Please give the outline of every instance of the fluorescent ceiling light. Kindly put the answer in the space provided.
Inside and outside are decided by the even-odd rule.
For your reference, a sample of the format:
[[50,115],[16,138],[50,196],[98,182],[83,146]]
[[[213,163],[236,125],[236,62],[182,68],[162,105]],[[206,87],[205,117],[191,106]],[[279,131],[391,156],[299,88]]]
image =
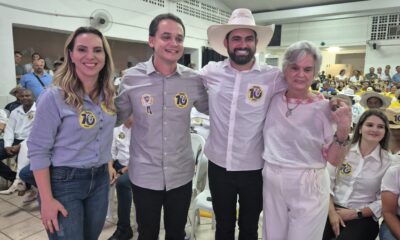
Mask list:
[[338,47],[330,47],[327,49],[329,52],[334,52],[332,53],[338,52],[342,49]]

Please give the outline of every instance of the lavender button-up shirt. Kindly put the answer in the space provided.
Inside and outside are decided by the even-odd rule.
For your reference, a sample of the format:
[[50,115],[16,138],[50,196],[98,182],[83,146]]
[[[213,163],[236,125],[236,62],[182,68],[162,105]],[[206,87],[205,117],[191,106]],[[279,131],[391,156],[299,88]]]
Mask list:
[[208,112],[208,97],[200,76],[191,69],[178,64],[176,72],[166,78],[156,71],[150,58],[148,62],[140,63],[126,72],[120,86],[120,92],[116,100],[119,122],[124,120],[133,112],[134,120],[132,128],[130,151],[129,174],[130,180],[136,185],[140,187],[155,190],[170,190],[184,185],[192,180],[194,173],[194,161],[191,147],[190,132],[190,114],[192,106],[202,112]]
[[28,157],[29,155],[32,170],[42,169],[51,166],[64,166],[80,168],[84,168],[97,167],[108,162],[111,158],[111,146],[116,118],[116,114],[108,110],[102,102],[99,104],[94,103],[86,94],[84,98],[83,110],[79,112],[73,107],[65,103],[62,94],[62,90],[56,87],[51,87],[43,92],[38,100],[36,114],[31,133],[28,139]]

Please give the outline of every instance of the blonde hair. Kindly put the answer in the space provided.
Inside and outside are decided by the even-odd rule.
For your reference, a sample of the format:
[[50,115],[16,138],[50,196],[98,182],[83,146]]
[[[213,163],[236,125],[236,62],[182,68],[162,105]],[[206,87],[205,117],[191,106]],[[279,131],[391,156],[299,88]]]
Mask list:
[[112,111],[116,111],[114,100],[115,89],[112,82],[112,74],[114,70],[114,65],[109,45],[106,39],[101,32],[94,28],[90,27],[80,27],[69,36],[64,47],[64,62],[57,71],[54,77],[53,85],[60,87],[63,91],[65,103],[73,106],[79,111],[81,111],[83,107],[83,103],[84,91],[83,86],[76,73],[75,66],[71,59],[70,54],[73,50],[76,38],[81,34],[88,33],[97,35],[102,41],[105,54],[105,65],[99,74],[97,86],[93,93],[94,101],[98,101],[98,97],[102,94],[104,97],[104,102],[107,109]]

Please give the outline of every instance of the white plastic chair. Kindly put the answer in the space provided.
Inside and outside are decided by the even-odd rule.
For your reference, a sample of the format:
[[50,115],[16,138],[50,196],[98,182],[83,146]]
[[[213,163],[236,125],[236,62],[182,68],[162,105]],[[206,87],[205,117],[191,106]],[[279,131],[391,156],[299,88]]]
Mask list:
[[196,196],[198,192],[202,191],[204,188],[204,181],[206,174],[202,168],[199,172],[199,168],[199,163],[204,154],[205,139],[200,135],[195,133],[191,133],[191,139],[193,154],[194,160],[196,164],[195,175],[194,175],[192,188],[193,192],[193,196]]
[[207,167],[208,169],[208,161],[207,156],[203,155],[198,164],[197,171],[197,177],[198,177],[197,181],[200,182],[201,177],[205,182],[203,190],[194,198],[193,204],[192,217],[192,221],[191,240],[195,240],[195,234],[198,224],[200,224],[200,210],[204,210],[212,213],[212,229],[216,229],[215,228],[216,223],[211,200],[211,195],[208,184]]
[[113,212],[116,207],[116,189],[115,184],[113,184],[110,186],[109,193],[109,197],[108,195],[109,201],[107,211],[106,219],[108,220],[112,220],[113,218]]

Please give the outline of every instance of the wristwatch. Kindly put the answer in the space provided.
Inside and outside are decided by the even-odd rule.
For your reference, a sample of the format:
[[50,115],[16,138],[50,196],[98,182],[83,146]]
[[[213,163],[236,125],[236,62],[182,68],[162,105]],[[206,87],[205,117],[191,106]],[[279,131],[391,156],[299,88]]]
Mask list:
[[360,209],[356,209],[357,215],[357,219],[362,219],[363,217],[362,210]]

